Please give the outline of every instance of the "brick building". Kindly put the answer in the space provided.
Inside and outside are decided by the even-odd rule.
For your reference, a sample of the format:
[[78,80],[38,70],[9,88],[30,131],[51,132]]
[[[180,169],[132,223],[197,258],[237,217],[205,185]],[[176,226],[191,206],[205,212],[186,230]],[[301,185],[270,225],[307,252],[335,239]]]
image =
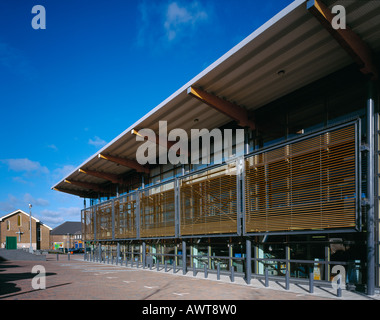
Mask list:
[[51,232],[51,249],[60,249],[65,248],[63,249],[74,248],[81,248],[83,247],[81,227],[81,222],[77,222],[67,221],[53,229]]
[[[14,249],[29,248],[30,244],[30,215],[19,209],[0,218],[0,247],[3,248]],[[36,218],[32,216],[32,245],[34,250],[45,249],[49,249],[50,239],[50,234],[51,228]]]

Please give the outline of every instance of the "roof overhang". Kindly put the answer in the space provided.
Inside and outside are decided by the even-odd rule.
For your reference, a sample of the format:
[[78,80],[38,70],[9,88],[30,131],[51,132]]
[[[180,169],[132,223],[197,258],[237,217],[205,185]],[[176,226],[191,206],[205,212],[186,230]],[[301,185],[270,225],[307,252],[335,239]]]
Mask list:
[[[250,113],[263,106],[341,69],[354,63],[352,58],[313,15],[307,8],[306,0],[296,0],[186,84],[136,122],[52,187],[60,191],[90,198],[98,195],[95,191],[72,184],[66,183],[65,180],[101,185],[110,181],[101,177],[83,173],[85,170],[116,176],[124,175],[136,169],[121,165],[113,161],[106,161],[101,155],[109,155],[129,161],[136,161],[136,150],[141,144],[130,131],[149,128],[158,133],[159,121],[167,120],[167,131],[177,128],[185,129],[189,134],[191,129],[213,129],[224,125],[232,121],[230,117],[189,94],[188,89],[192,87],[198,88],[230,103],[245,109]],[[325,2],[328,8],[340,3],[345,6],[347,15],[347,22],[353,32],[377,54],[380,50],[380,1],[356,1],[352,0],[338,1],[330,0]]]

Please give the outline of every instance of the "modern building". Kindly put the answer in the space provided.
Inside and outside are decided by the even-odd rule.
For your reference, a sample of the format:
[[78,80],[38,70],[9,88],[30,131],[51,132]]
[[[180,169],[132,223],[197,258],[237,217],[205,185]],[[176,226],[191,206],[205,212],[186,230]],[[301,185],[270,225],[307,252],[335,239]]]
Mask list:
[[[30,248],[30,215],[22,210],[17,210],[0,218],[0,248],[15,249]],[[50,231],[53,229],[43,223],[32,215],[31,219],[32,223],[32,244],[33,250],[42,250],[49,249],[50,239]]]
[[66,221],[62,224],[58,226],[51,231],[51,249],[56,250],[62,250],[74,248],[82,248],[84,247],[82,239],[81,228],[81,222]]
[[[155,263],[168,263],[180,268],[206,268],[212,273],[219,267],[222,272],[233,270],[249,282],[252,277],[262,277],[267,269],[271,277],[281,279],[288,270],[293,281],[310,278],[328,284],[336,273],[337,268],[345,268],[345,282],[372,295],[380,287],[379,240],[379,94],[378,67],[380,55],[380,1],[296,0],[139,120],[55,185],[54,189],[84,198],[85,207],[82,211],[82,234],[97,255],[112,255],[144,263],[150,258]],[[215,160],[221,155],[221,146],[215,142],[210,156],[211,164],[197,164],[191,161],[195,149],[176,149],[176,141],[162,141],[161,124],[167,124],[167,133],[179,127],[189,138],[193,129],[207,129],[211,133],[198,140],[210,139],[212,129],[232,129],[232,139],[225,136],[223,140],[236,142],[244,129],[244,148],[235,144],[231,155],[225,154],[222,164]],[[143,165],[137,161],[138,151],[148,142],[157,144],[157,154],[150,157],[149,163]],[[170,150],[183,154],[188,161],[176,164],[161,164]],[[335,22],[337,11],[346,18],[346,26]],[[153,130],[159,137],[140,133],[147,128]]]

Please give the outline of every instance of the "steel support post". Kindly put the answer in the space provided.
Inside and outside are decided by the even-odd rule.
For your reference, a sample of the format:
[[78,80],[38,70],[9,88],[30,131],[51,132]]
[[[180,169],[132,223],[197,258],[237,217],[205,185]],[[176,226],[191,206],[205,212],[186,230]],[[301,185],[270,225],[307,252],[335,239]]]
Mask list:
[[342,297],[342,287],[341,289],[342,280],[341,276],[340,276],[337,281],[337,286],[338,284],[337,289],[337,297]]
[[309,274],[309,293],[314,293],[314,274],[315,273],[311,272]]
[[235,282],[234,267],[232,264],[231,268],[230,273],[231,271],[230,278],[231,282]]
[[289,290],[290,286],[290,275],[289,270],[286,270],[285,277],[285,290]]
[[184,241],[182,241],[182,268],[183,274],[184,276],[187,272],[186,249],[186,242]]
[[120,253],[120,244],[118,241],[117,246],[117,252],[116,261],[116,265],[118,265]]
[[115,240],[115,203],[114,199],[112,199],[111,204],[111,217],[112,233],[112,240]]
[[375,82],[370,81],[368,85],[367,114],[367,144],[368,148],[367,161],[367,197],[368,201],[367,212],[367,295],[374,295],[375,285],[375,227],[374,220],[375,216],[374,211],[374,196],[375,192],[374,187],[374,172],[375,168],[374,163],[374,139],[375,135],[374,130],[374,111],[375,89]]
[[251,240],[246,240],[246,283],[249,284],[251,283],[252,270],[252,266],[251,261],[252,263],[251,256]]
[[146,244],[144,241],[142,244],[142,259],[143,269],[145,269],[146,265]]

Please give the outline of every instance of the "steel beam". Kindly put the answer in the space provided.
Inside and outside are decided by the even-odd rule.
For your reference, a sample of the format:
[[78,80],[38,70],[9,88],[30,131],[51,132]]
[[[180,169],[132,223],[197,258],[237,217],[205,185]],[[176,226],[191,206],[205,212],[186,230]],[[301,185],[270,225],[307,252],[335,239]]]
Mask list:
[[256,130],[256,126],[255,122],[249,119],[248,111],[244,108],[236,104],[223,99],[212,94],[202,90],[203,89],[192,87],[187,88],[187,93],[197,99],[229,117],[237,122],[240,126],[244,127],[248,127],[252,130]]
[[350,28],[347,25],[345,29],[335,29],[332,24],[334,16],[330,9],[320,0],[309,0],[307,3],[307,8],[310,13],[312,13],[321,24],[332,36],[351,57],[358,65],[362,73],[370,75],[372,80],[378,80],[378,69],[374,60],[371,48]]
[[100,172],[91,170],[79,169],[78,171],[85,174],[91,175],[95,177],[110,181],[113,183],[117,184],[118,183],[122,184],[122,179],[117,175],[109,173]]
[[83,188],[87,189],[92,190],[99,193],[109,193],[108,190],[105,189],[96,184],[83,182],[79,181],[69,180],[64,180],[64,182],[70,184]]
[[98,158],[101,159],[107,160],[123,166],[129,168],[134,169],[138,172],[146,173],[147,175],[150,171],[149,168],[147,168],[141,165],[136,161],[128,159],[118,157],[107,154],[108,155],[102,154],[98,154]]

